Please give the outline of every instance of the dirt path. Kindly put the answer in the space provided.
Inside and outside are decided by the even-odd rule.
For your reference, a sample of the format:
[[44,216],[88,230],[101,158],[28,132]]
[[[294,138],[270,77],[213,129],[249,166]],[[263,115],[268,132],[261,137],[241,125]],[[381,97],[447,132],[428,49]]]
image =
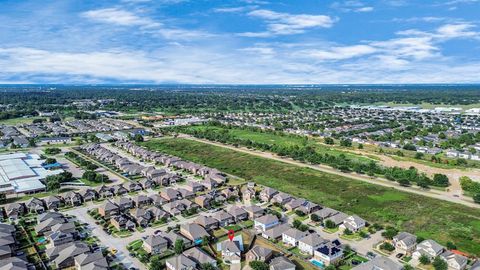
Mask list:
[[[467,176],[475,181],[480,182],[480,170],[476,169],[469,168],[463,169],[450,169],[440,168],[434,167],[419,163],[411,161],[397,160],[391,157],[385,155],[381,155],[373,153],[368,154],[377,157],[380,161],[381,165],[388,167],[394,167],[407,168],[414,167],[418,169],[419,171],[424,173],[431,177],[435,174],[445,174],[450,180],[451,185],[448,189],[448,193],[456,195],[462,195],[462,190],[460,184],[459,178],[463,176]],[[350,152],[361,154],[364,152],[354,150]]]
[[367,176],[354,173],[345,173],[324,165],[313,165],[307,164],[288,158],[280,157],[271,153],[248,149],[243,147],[236,147],[229,145],[205,140],[192,137],[188,135],[182,134],[179,137],[209,144],[230,149],[236,151],[274,160],[302,167],[310,168],[316,170],[342,176],[349,178],[366,182],[387,187],[395,188],[395,189],[407,192],[412,193],[456,203],[475,208],[480,208],[480,204],[475,204],[472,199],[458,194],[459,197],[454,197],[455,194],[432,189],[428,190],[421,189],[415,186],[409,187],[404,187],[400,186],[396,183],[383,178],[372,178]]

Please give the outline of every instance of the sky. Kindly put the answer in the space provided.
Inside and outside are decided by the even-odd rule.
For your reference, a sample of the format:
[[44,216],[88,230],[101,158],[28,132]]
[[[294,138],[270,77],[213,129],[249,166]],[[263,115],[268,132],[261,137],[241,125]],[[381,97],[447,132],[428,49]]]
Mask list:
[[336,1],[318,0],[230,0],[219,1],[195,0],[122,0],[82,1],[68,0],[48,1],[0,0],[0,83],[47,83],[82,84],[127,83],[157,84],[168,83],[213,84],[345,84],[361,83],[370,84],[395,83],[480,83],[480,0],[379,0],[375,1],[357,0]]

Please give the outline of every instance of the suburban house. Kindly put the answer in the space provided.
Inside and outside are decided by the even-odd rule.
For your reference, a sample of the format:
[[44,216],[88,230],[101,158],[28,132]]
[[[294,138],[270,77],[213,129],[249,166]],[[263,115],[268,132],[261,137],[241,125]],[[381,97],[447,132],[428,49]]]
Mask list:
[[82,204],[83,200],[82,196],[79,193],[71,191],[69,192],[68,192],[64,195],[63,196],[64,201],[66,205],[75,206],[79,206]]
[[293,197],[286,193],[280,192],[272,197],[271,202],[273,203],[277,203],[281,205],[284,205],[293,199]]
[[141,190],[142,190],[142,186],[139,184],[134,182],[130,182],[126,184],[125,189],[129,192],[137,192]]
[[187,184],[186,189],[191,192],[195,193],[200,192],[204,190],[204,186],[198,182],[193,181],[189,181]]
[[106,259],[103,255],[101,251],[97,251],[90,253],[86,253],[75,256],[74,261],[75,259],[75,267],[78,269],[86,269],[101,270],[105,270],[109,269],[109,265]]
[[141,179],[139,182],[139,183],[142,187],[144,189],[150,189],[154,187],[155,186],[155,182],[150,179]]
[[167,202],[165,199],[158,194],[152,194],[154,195],[150,195],[149,197],[151,200],[152,204],[159,207]]
[[242,208],[238,206],[232,206],[228,211],[228,213],[232,215],[236,223],[244,220],[247,220],[249,215],[247,211],[246,211]]
[[363,219],[356,215],[353,215],[348,217],[344,220],[342,225],[340,225],[340,229],[344,229],[342,230],[348,229],[353,232],[356,232],[360,230],[366,226],[366,222]]
[[162,209],[156,206],[153,206],[147,209],[147,211],[151,213],[151,216],[153,220],[157,220],[158,221],[164,219],[166,220],[171,217],[171,215]]
[[254,189],[252,188],[248,188],[247,186],[242,192],[242,197],[243,201],[247,203],[251,202],[251,200],[255,198],[256,193]]
[[269,270],[294,270],[296,269],[296,265],[291,261],[284,256],[278,256],[280,257],[276,257],[271,260],[269,266]]
[[326,221],[328,220],[334,223],[336,227],[340,225],[343,224],[343,223],[348,216],[347,214],[340,212],[336,212],[338,213],[325,219],[324,221]]
[[211,256],[198,247],[193,247],[183,252],[183,256],[184,255],[193,261],[199,266],[206,265],[204,264],[209,264],[215,267],[217,266],[217,262],[216,259]]
[[208,195],[201,195],[196,197],[195,198],[195,203],[199,205],[202,208],[210,208],[212,200],[212,196]]
[[339,261],[340,261],[343,255],[343,249],[339,240],[332,240],[334,241],[329,241],[323,244],[314,251],[314,259],[315,259],[324,263],[324,265],[329,266],[327,265],[335,264]]
[[123,211],[128,210],[134,207],[133,201],[128,197],[121,197],[116,200],[116,204],[118,205],[120,211]]
[[182,198],[187,199],[193,199],[195,197],[195,193],[187,189],[183,188],[178,188],[178,192],[179,192]]
[[215,230],[219,228],[219,221],[209,216],[201,215],[200,215],[195,219],[194,223],[196,223],[202,226],[207,230],[210,231]]
[[80,190],[79,193],[82,197],[84,201],[85,202],[89,201],[93,201],[93,200],[97,199],[98,195],[98,194],[95,190],[90,188],[85,188],[87,189]]
[[231,224],[234,223],[234,217],[230,214],[223,210],[222,210],[214,213],[212,217],[218,221],[219,222],[219,226],[223,227]]
[[269,214],[262,216],[255,219],[254,220],[254,226],[256,229],[261,231],[264,232],[267,230],[276,226],[279,225],[279,221],[277,217],[273,215]]
[[148,253],[152,255],[155,254],[159,254],[167,250],[168,246],[168,241],[164,238],[162,236],[154,235],[150,235],[144,241],[142,246],[144,250]]
[[412,254],[412,258],[417,260],[423,255],[425,255],[431,259],[432,259],[440,255],[444,251],[444,247],[439,244],[433,240],[425,240],[418,244],[417,245],[416,249]]
[[417,237],[414,235],[407,232],[401,232],[394,237],[393,238],[393,243],[395,247],[398,252],[402,252],[410,254],[415,250]]
[[207,231],[203,227],[198,224],[194,223],[189,223],[191,224],[182,224],[180,227],[180,233],[188,239],[190,240],[196,244],[198,244],[202,243],[204,237],[210,237],[210,236]]
[[109,198],[114,196],[113,189],[110,187],[104,185],[97,187],[95,190],[100,197],[105,198]]
[[247,261],[269,261],[273,255],[273,251],[270,249],[257,245],[256,245],[248,251],[245,255],[246,262]]
[[24,204],[22,203],[9,203],[11,204],[7,204],[4,208],[6,216],[11,220],[15,220],[22,216],[26,213],[26,208]]
[[297,246],[299,240],[306,236],[307,236],[308,233],[307,232],[303,232],[295,228],[290,228],[290,229],[282,233],[282,242],[287,245],[294,247]]
[[269,202],[273,197],[275,195],[279,192],[278,191],[274,189],[267,187],[266,187],[260,192],[259,196],[260,200],[264,202]]
[[143,207],[148,205],[151,204],[151,199],[145,195],[139,195],[133,198],[133,203],[135,207],[140,208],[138,207]]
[[322,222],[328,218],[335,215],[339,213],[340,212],[336,210],[331,208],[324,208],[319,210],[312,213],[312,215],[316,215],[320,220]]
[[247,212],[250,219],[252,219],[260,217],[264,215],[265,215],[265,209],[259,206],[255,205],[250,205],[252,206],[247,206],[242,208]]
[[103,217],[106,219],[119,214],[120,210],[117,204],[108,200],[106,202],[99,207],[98,208],[98,213]]
[[221,243],[221,250],[223,261],[227,264],[240,264],[241,260],[241,253],[240,244],[236,241],[234,241],[226,240]]
[[262,232],[262,237],[263,237],[270,240],[275,240],[281,238],[283,233],[291,228],[288,224],[284,223],[266,230],[267,231]]
[[182,197],[181,193],[177,190],[170,188],[165,188],[167,189],[163,189],[160,193],[160,196],[167,202],[169,202],[181,199]]
[[378,256],[373,259],[367,262],[358,265],[351,269],[358,270],[374,270],[372,269],[379,270],[402,270],[403,266],[399,263],[395,262],[389,258],[382,256]]
[[298,246],[301,252],[308,254],[312,256],[314,255],[314,251],[320,247],[322,245],[327,242],[327,241],[318,234],[316,233],[311,233],[298,241]]
[[44,201],[34,197],[33,197],[24,203],[27,209],[30,213],[34,213],[38,214],[42,213],[46,210],[45,208]]
[[440,256],[440,258],[446,261],[448,265],[449,269],[460,270],[462,270],[466,268],[468,262],[467,258],[461,255],[455,253],[451,251],[444,251]]
[[182,254],[180,254],[180,255],[172,257],[166,260],[166,268],[169,270],[195,270],[196,268],[196,262],[186,256]]

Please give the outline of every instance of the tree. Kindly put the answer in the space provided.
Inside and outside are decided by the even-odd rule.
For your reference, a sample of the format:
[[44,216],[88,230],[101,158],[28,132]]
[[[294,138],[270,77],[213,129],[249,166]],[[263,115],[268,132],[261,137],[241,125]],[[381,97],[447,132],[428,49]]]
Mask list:
[[351,147],[352,145],[352,141],[349,139],[343,139],[340,141],[340,145],[346,147]]
[[54,164],[58,161],[54,158],[47,158],[44,163],[47,164]]
[[140,134],[136,134],[133,139],[134,139],[135,142],[143,142],[144,140],[143,136]]
[[448,241],[446,245],[447,249],[452,250],[453,250],[457,249],[456,245],[452,242]]
[[0,193],[0,203],[5,203],[6,201],[6,194],[4,193]]
[[333,265],[329,265],[325,267],[324,270],[336,270],[336,267]]
[[363,144],[359,144],[358,147],[358,149],[364,149],[364,145]]
[[448,187],[450,185],[448,177],[444,174],[434,174],[433,178],[433,182],[435,186],[446,187]]
[[216,269],[215,266],[210,263],[205,263],[201,264],[200,268],[203,270],[214,270]]
[[391,243],[390,243],[387,242],[383,243],[381,246],[380,244],[380,249],[387,250],[385,251],[390,251],[390,252],[396,249],[395,248]]
[[35,147],[36,145],[35,139],[31,138],[27,141],[29,142],[29,147]]
[[51,148],[46,148],[44,151],[45,154],[51,155],[55,155],[61,152],[61,149],[53,147]]
[[353,233],[350,229],[346,228],[344,231],[344,234],[347,235],[352,235]]
[[183,240],[179,239],[178,239],[175,241],[174,248],[176,254],[181,254],[184,250],[184,244]]
[[293,226],[293,227],[298,229],[302,224],[302,222],[296,219],[295,219],[292,224]]
[[398,182],[400,185],[401,186],[406,186],[404,187],[410,186],[410,181],[407,179],[399,179]]
[[149,266],[149,270],[161,270],[165,269],[164,263],[163,265],[160,255],[155,255],[151,258]]
[[266,263],[262,261],[251,261],[250,263],[249,261],[249,266],[254,270],[267,270],[269,269],[269,265]]
[[391,227],[387,227],[383,233],[382,231],[382,236],[386,238],[391,240],[394,237],[398,234],[398,230],[394,229],[396,228]]
[[416,146],[410,143],[408,143],[404,145],[403,148],[403,149],[411,151],[416,151]]
[[316,214],[312,213],[314,214],[311,214],[311,220],[315,222],[319,222],[320,221],[320,217]]
[[424,265],[430,264],[431,262],[430,258],[427,256],[423,254],[422,254],[419,259],[419,262]]
[[409,264],[404,264],[404,266],[403,270],[414,270],[414,267]]
[[336,227],[335,221],[334,223],[332,220],[327,220],[324,222],[324,226],[329,229],[332,229]]
[[324,138],[324,140],[325,144],[332,145],[334,144],[334,140],[330,137],[328,137]]
[[47,189],[48,191],[52,191],[60,189],[60,183],[57,178],[54,178],[47,181]]
[[475,203],[480,204],[480,193],[475,194],[473,195],[473,199]]
[[446,270],[448,269],[448,265],[446,261],[444,260],[439,256],[437,256],[434,260],[432,264],[433,265],[435,270]]
[[424,154],[419,152],[418,151],[415,155],[415,159],[422,159],[424,156]]

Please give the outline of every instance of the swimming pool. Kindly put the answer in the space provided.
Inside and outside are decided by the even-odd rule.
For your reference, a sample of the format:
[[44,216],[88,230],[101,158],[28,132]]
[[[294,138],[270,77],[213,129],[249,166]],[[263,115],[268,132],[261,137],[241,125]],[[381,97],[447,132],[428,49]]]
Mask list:
[[44,244],[42,243],[46,242],[46,238],[45,237],[41,237],[36,241],[40,244]]
[[311,259],[310,262],[316,266],[323,269],[324,267],[324,263],[322,261],[318,261],[314,259]]

